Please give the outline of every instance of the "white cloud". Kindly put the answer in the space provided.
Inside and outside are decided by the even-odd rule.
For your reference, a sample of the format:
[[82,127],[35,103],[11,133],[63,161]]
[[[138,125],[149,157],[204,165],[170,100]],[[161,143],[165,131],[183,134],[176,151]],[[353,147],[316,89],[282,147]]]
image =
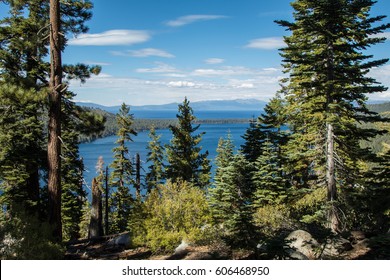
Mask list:
[[174,20],[167,21],[165,24],[168,26],[173,27],[178,27],[182,26],[201,21],[215,20],[218,19],[226,18],[226,16],[220,15],[186,15],[188,16],[183,16],[178,18]]
[[224,62],[226,60],[219,58],[208,58],[210,59],[206,59],[205,62],[207,64],[212,64],[210,65],[216,64],[220,64]]
[[193,82],[185,81],[170,81],[172,82],[168,82],[167,86],[170,87],[179,87],[177,88],[189,87],[191,88],[196,86],[197,85]]
[[85,61],[82,63],[86,64],[91,65],[108,66],[112,64],[104,62],[92,61]]
[[285,44],[282,37],[270,37],[268,38],[261,38],[252,40],[244,47],[247,48],[251,48],[258,49],[269,50],[278,49],[285,46]]
[[[367,76],[374,78],[379,82],[386,87],[390,88],[390,64],[387,64],[382,66],[373,68],[368,74]],[[387,90],[387,91],[379,93],[370,94],[369,97],[372,100],[377,100],[390,101],[390,89]]]
[[390,32],[385,32],[381,33],[369,36],[372,38],[385,38],[389,40],[390,40]]
[[125,52],[115,51],[110,52],[114,55],[120,56],[124,56],[139,57],[139,58],[144,57],[151,57],[151,56],[167,58],[171,58],[175,57],[174,55],[165,51],[160,49],[150,48],[143,48],[145,49],[135,50],[130,50]]
[[191,75],[196,76],[210,77],[215,76],[226,76],[245,75],[249,75],[253,74],[256,70],[250,69],[245,67],[237,66],[224,66],[226,67],[222,67],[215,69],[216,68],[202,69],[195,69],[191,74]]
[[111,30],[100,33],[92,34],[83,34],[69,40],[69,45],[88,46],[104,46],[127,45],[131,45],[145,42],[150,40],[150,36],[149,32],[140,30]]
[[273,68],[253,68],[238,66],[222,66],[213,68],[201,69],[179,69],[169,64],[158,62],[150,68],[136,69],[136,72],[144,74],[143,78],[121,77],[105,75],[94,76],[84,84],[73,81],[70,82],[71,90],[76,93],[78,99],[89,100],[94,100],[96,103],[108,105],[118,105],[117,100],[121,99],[125,102],[132,105],[161,104],[173,102],[181,102],[186,95],[191,101],[225,99],[255,98],[267,101],[271,97],[279,90],[279,80],[282,75],[281,69]]
[[174,67],[164,63],[158,62],[156,66],[157,67],[149,68],[140,68],[136,69],[136,72],[139,73],[171,73],[178,72],[178,70]]

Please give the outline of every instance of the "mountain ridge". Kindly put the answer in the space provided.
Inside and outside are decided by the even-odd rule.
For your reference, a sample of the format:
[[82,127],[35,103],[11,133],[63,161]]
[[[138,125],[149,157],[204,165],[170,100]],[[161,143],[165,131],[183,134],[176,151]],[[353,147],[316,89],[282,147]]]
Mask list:
[[[261,110],[266,106],[267,102],[256,99],[237,99],[233,100],[213,100],[205,101],[191,102],[190,105],[195,111],[199,110],[210,111],[236,111],[257,110]],[[163,110],[177,110],[179,103],[167,103],[169,104],[155,105],[149,105],[135,106],[129,105],[132,111]],[[80,106],[100,109],[112,113],[117,113],[120,107],[121,106],[107,106],[94,103],[86,102],[76,102],[77,105]]]

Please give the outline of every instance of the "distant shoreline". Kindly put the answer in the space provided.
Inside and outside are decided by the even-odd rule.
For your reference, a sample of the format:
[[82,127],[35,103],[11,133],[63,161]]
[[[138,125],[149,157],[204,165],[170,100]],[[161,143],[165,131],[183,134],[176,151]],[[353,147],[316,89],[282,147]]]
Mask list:
[[[164,129],[169,129],[169,127],[177,124],[177,119],[145,119],[147,118],[137,119],[135,117],[133,125],[134,129],[138,132],[147,131],[153,127],[157,130]],[[238,124],[243,124],[248,123],[249,126],[250,119],[246,118],[237,118],[233,119],[225,118],[219,119],[196,119],[193,124],[198,124],[200,125],[205,124],[209,125]],[[81,136],[80,139],[80,143],[89,143],[98,139],[112,136],[116,134],[116,127],[111,127],[111,129],[106,129],[103,133],[99,135],[95,135],[87,137]]]

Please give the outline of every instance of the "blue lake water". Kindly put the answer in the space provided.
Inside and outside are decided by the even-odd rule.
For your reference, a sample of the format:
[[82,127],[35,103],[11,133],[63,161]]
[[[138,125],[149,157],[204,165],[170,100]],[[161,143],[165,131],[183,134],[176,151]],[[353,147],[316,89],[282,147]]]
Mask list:
[[[244,141],[241,137],[249,125],[244,123],[238,124],[202,124],[197,132],[205,132],[202,138],[200,145],[202,148],[202,152],[208,151],[211,162],[214,166],[214,161],[216,154],[216,150],[219,139],[226,136],[230,130],[236,148],[238,148],[242,145]],[[106,166],[112,162],[113,158],[112,150],[115,146],[116,136],[111,136],[92,141],[94,142],[80,144],[80,156],[83,158],[85,167],[84,177],[89,186],[93,178],[97,175],[95,167],[99,156],[102,156]],[[149,131],[143,131],[133,138],[134,142],[129,143],[128,145],[131,156],[135,156],[139,152],[143,168],[147,171],[146,157],[148,152],[147,147],[148,143],[150,140],[148,136]],[[163,129],[161,130],[156,130],[156,133],[162,135],[160,140],[163,145],[168,144],[172,136],[169,129]],[[221,118],[226,118],[223,114],[218,117]],[[213,166],[213,171],[215,167]]]
[[[194,112],[197,119],[249,119],[255,116],[257,117],[263,111],[259,110],[234,111],[215,110],[213,111],[203,110],[205,111],[196,111]],[[133,113],[135,118],[142,119],[176,119],[177,110],[131,110],[132,115]]]

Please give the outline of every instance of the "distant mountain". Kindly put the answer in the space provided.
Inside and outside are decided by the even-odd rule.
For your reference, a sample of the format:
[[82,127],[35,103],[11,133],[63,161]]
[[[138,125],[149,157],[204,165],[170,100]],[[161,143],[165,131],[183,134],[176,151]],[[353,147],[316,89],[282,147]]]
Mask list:
[[[261,111],[265,106],[268,103],[266,102],[255,99],[238,99],[236,100],[216,100],[193,102],[190,103],[191,107],[196,111],[202,110],[203,111]],[[158,105],[130,106],[132,111],[137,111],[160,110],[162,111],[167,110],[172,110],[176,111],[178,107],[179,103],[168,103],[170,104]],[[93,103],[77,102],[76,104],[80,106],[88,107],[92,108],[96,108],[112,113],[117,113],[120,107],[121,106],[106,106]]]

